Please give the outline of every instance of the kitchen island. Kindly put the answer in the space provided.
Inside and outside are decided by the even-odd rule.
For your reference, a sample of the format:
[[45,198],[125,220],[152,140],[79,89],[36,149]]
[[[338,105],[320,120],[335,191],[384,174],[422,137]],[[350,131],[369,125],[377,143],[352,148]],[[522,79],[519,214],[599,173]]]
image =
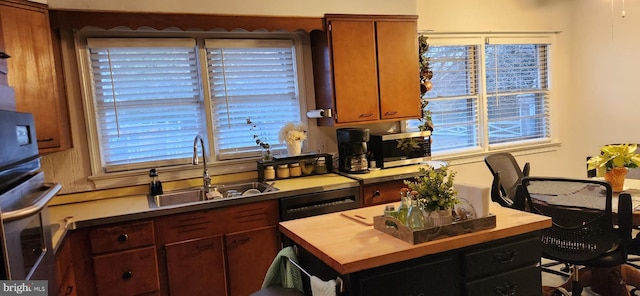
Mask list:
[[384,205],[375,206],[348,211],[350,215],[364,217],[363,221],[356,221],[339,212],[279,223],[279,230],[298,246],[298,254],[302,267],[310,273],[326,281],[340,277],[344,291],[341,295],[541,295],[541,278],[540,269],[537,265],[540,259],[539,231],[551,226],[551,220],[547,217],[501,207],[491,203],[490,212],[497,217],[495,228],[413,245],[374,229],[372,217],[383,214]]

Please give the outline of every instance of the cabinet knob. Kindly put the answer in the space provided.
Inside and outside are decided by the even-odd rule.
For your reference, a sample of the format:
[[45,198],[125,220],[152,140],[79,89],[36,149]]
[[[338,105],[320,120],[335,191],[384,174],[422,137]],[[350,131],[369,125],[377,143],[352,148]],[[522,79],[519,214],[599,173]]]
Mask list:
[[65,289],[65,294],[63,295],[67,296],[72,295],[72,294],[74,287],[72,286],[67,286],[66,291]]
[[124,280],[128,280],[132,278],[132,273],[131,271],[127,271],[122,274],[122,277]]
[[373,197],[375,198],[380,196],[381,194],[379,190],[377,190],[373,193]]
[[128,235],[125,233],[121,234],[118,237],[118,241],[121,242],[126,242],[128,239]]
[[506,283],[501,286],[497,286],[495,289],[496,294],[500,295],[501,296],[511,296],[515,295],[517,290],[517,286],[515,283],[511,284],[508,284]]
[[6,59],[10,58],[10,55],[9,55],[4,52],[0,52],[0,59]]
[[499,252],[494,254],[494,257],[496,261],[502,264],[510,263],[514,261],[517,255],[517,251],[515,250],[509,250],[507,251]]

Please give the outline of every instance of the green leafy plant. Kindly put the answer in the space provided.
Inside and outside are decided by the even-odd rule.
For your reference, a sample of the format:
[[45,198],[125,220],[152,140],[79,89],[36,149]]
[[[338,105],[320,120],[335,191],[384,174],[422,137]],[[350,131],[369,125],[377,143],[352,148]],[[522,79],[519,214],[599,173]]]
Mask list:
[[419,192],[418,201],[422,206],[425,211],[445,210],[453,208],[459,201],[457,194],[458,193],[453,187],[454,180],[457,172],[450,170],[448,165],[437,168],[431,166],[427,165],[419,169],[420,175],[414,178],[415,181],[408,180],[404,181],[405,185],[413,191]]
[[620,144],[618,145],[606,145],[601,148],[601,154],[590,158],[587,162],[588,168],[589,170],[594,169],[603,168],[608,171],[616,167],[635,168],[640,167],[640,154],[636,154],[637,144]]
[[421,90],[420,93],[421,102],[422,114],[418,127],[420,131],[433,131],[433,125],[432,120],[431,111],[426,108],[428,104],[427,99],[423,97],[433,86],[430,80],[433,76],[433,72],[430,70],[429,59],[426,54],[429,48],[429,44],[427,42],[427,36],[419,35],[418,40],[418,44],[420,75]]
[[263,159],[266,160],[271,160],[272,158],[271,148],[270,143],[266,142],[266,138],[259,136],[257,130],[257,125],[252,122],[250,118],[246,119],[247,124],[251,125],[251,126],[250,130],[253,131],[253,139],[255,140],[256,144],[260,146],[263,150]]

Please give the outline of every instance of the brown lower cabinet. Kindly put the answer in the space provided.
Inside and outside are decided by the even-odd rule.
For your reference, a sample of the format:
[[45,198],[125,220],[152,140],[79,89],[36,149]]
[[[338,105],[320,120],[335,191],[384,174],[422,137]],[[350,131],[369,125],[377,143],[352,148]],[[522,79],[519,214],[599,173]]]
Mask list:
[[77,295],[223,295],[244,296],[260,289],[267,270],[279,250],[278,215],[278,200],[271,200],[213,209],[196,211],[164,216],[149,220],[138,220],[74,230],[70,235],[70,244]]

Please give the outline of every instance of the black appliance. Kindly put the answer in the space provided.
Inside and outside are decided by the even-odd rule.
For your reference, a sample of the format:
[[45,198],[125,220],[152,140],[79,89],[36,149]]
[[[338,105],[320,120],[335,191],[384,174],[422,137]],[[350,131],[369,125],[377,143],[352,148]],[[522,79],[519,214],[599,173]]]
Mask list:
[[368,144],[369,151],[372,155],[372,159],[375,160],[376,165],[381,168],[385,168],[422,163],[431,159],[431,131],[419,131],[417,132],[393,133],[375,134],[371,134]]
[[0,280],[48,280],[48,291],[56,292],[55,264],[51,236],[51,226],[49,221],[47,203],[61,190],[61,184],[44,183],[44,175],[40,168],[40,158],[38,152],[33,116],[28,113],[0,110],[0,211],[2,223],[0,230],[1,257],[0,264]]
[[337,139],[339,159],[339,171],[347,173],[368,173],[367,144],[369,140],[369,129],[349,128],[337,129]]

